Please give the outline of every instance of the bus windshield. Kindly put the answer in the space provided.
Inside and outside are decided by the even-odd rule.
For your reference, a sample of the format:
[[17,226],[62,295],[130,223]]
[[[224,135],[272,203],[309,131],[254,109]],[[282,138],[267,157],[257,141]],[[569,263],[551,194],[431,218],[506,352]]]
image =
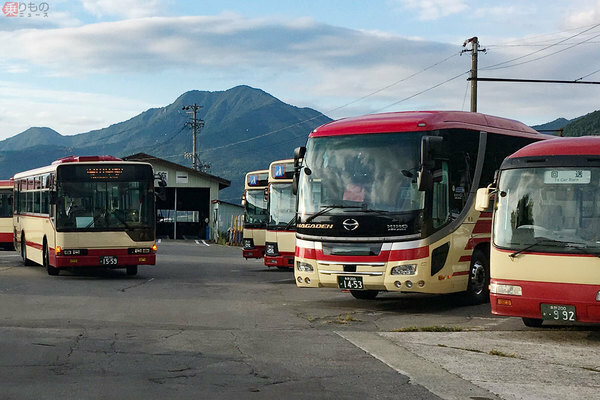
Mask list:
[[310,138],[307,144],[307,156],[303,163],[304,167],[300,176],[298,213],[304,218],[332,206],[332,213],[342,212],[345,207],[388,212],[406,212],[424,209],[424,193],[417,190],[416,177],[419,164],[421,133],[393,133],[391,134],[371,134],[319,137]]
[[286,227],[292,220],[295,216],[296,198],[292,191],[292,184],[274,184],[270,186],[269,201],[269,226]]
[[92,167],[85,165],[68,165],[58,168],[56,213],[57,217],[56,221],[57,231],[111,230],[154,229],[155,213],[154,207],[153,177],[151,168],[147,166],[127,165],[120,165],[112,167]]
[[0,190],[0,218],[6,218],[12,216],[12,197],[13,195],[12,190]]
[[498,247],[523,251],[582,254],[583,253],[598,254],[600,248],[600,168],[588,167],[562,167],[558,168],[535,168],[515,169],[503,171],[500,178],[497,205],[494,222],[494,242]]
[[246,196],[245,217],[245,223],[252,224],[258,224],[265,223],[268,217],[267,212],[267,203],[265,199],[265,189],[253,189],[251,190],[247,190]]

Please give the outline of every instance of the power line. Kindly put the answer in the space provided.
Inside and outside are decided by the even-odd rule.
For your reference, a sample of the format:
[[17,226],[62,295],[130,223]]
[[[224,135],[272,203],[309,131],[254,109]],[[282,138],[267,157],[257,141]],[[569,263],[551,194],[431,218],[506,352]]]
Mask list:
[[516,64],[502,67],[500,66],[514,62],[541,52],[548,49],[558,45],[583,34],[600,26],[600,24],[596,24],[576,34],[552,44],[544,47],[543,48],[522,56],[517,57],[512,59],[486,67],[482,67],[481,70],[490,70],[504,68],[508,68],[539,60],[540,59],[562,52],[589,41],[599,36],[600,35],[596,35],[591,38],[587,39],[583,41],[570,46],[557,52],[531,60]]

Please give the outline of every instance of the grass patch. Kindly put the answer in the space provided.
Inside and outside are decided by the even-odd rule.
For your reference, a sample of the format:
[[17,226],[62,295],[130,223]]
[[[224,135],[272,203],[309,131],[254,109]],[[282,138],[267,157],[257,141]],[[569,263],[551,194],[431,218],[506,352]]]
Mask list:
[[492,349],[488,354],[501,357],[513,358],[517,358],[515,354],[508,354],[498,350]]
[[347,324],[353,322],[360,322],[360,320],[355,317],[350,313],[345,313],[347,314],[342,314],[338,316],[336,320],[332,321],[333,322],[339,324]]

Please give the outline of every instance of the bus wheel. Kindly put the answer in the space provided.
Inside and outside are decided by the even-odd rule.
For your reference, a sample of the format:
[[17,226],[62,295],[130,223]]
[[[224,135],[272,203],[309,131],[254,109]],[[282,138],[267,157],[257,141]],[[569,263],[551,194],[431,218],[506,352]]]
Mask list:
[[132,265],[134,266],[127,266],[126,269],[126,274],[132,276],[137,275],[138,270],[138,266],[136,265]]
[[23,260],[23,262],[25,266],[30,266],[34,264],[29,260],[27,258],[26,242],[24,233],[23,235],[22,233],[21,240],[21,256]]
[[376,298],[379,292],[378,290],[350,290],[351,295],[357,299],[372,300]]
[[46,268],[48,275],[54,276],[59,275],[60,270],[50,265],[49,260],[49,252],[48,247],[46,242],[44,240],[43,251],[43,266]]
[[522,320],[525,326],[526,325],[528,327],[541,327],[543,322],[543,320],[542,319],[532,318],[527,318],[523,317]]
[[473,252],[469,274],[469,279],[467,291],[467,297],[470,303],[475,304],[481,304],[489,302],[489,293],[490,271],[488,258],[484,252],[480,250],[476,250]]

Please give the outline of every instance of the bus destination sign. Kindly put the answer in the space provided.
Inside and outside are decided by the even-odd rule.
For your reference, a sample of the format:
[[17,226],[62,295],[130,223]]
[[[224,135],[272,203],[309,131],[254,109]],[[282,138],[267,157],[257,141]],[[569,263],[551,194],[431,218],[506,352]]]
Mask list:
[[89,167],[91,168],[86,168],[86,172],[88,177],[93,180],[100,179],[104,180],[119,179],[123,172],[123,167]]

